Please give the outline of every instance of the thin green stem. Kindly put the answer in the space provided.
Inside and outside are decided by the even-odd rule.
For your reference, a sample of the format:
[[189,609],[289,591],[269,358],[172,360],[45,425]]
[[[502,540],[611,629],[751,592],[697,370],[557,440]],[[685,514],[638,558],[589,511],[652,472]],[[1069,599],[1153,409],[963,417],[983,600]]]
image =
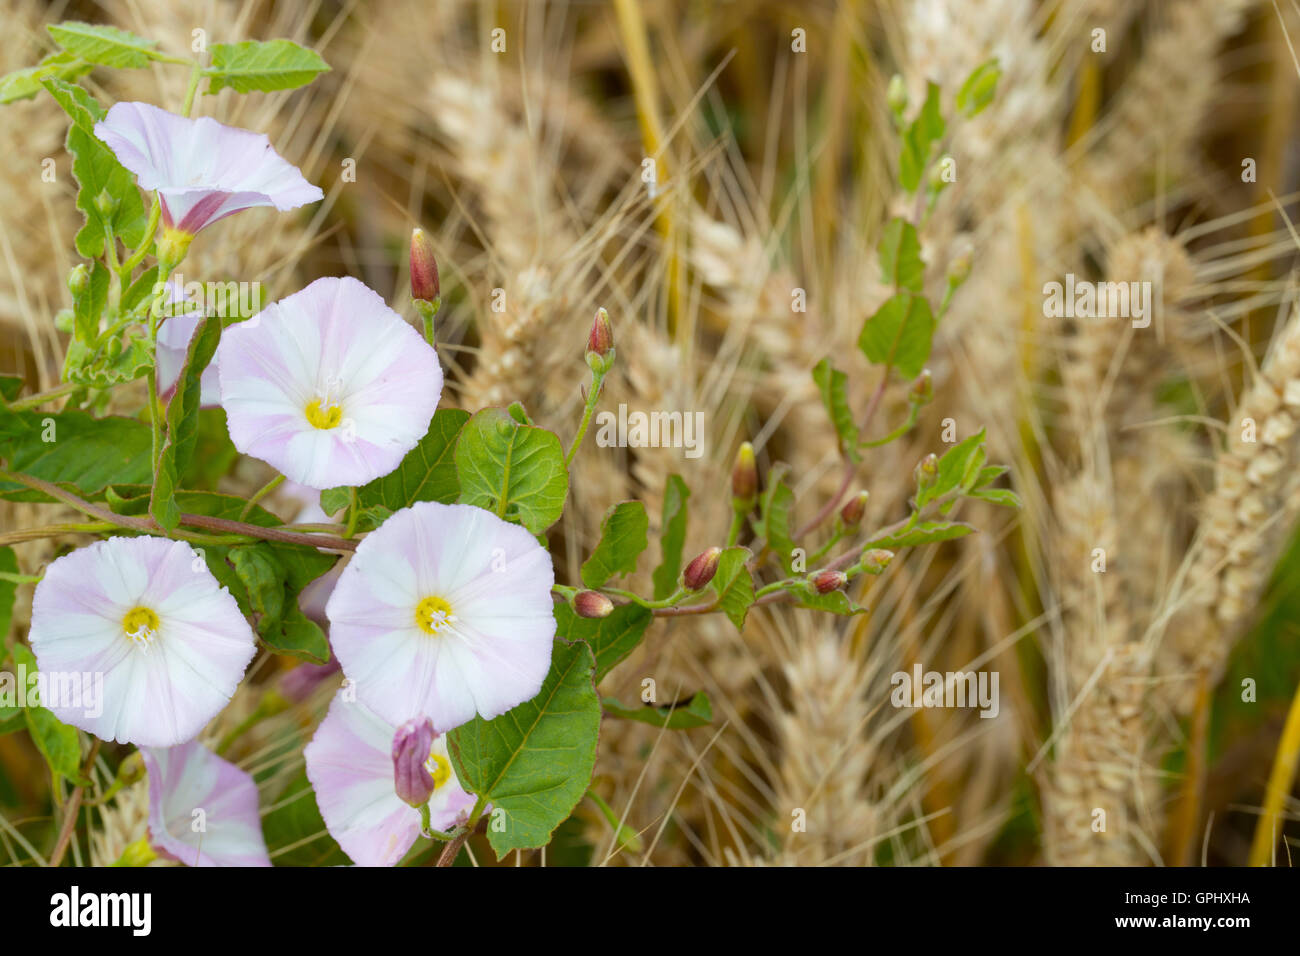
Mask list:
[[592,384],[585,403],[583,415],[576,434],[570,447],[564,458],[564,467],[568,468],[583,440],[590,423],[605,377],[605,373],[593,371],[592,376]]
[[203,74],[203,65],[197,60],[192,62],[189,81],[181,114],[186,117],[190,116],[200,80]]
[[349,502],[346,525],[343,535],[344,538],[352,538],[355,533],[359,515],[358,489],[354,486],[349,489]]
[[140,244],[130,257],[122,263],[119,273],[125,281],[148,253],[160,221],[161,205],[157,192],[155,194],[145,234]]
[[264,498],[286,480],[284,474],[277,474],[254,494],[245,504],[239,516],[240,521],[246,520],[254,507]]

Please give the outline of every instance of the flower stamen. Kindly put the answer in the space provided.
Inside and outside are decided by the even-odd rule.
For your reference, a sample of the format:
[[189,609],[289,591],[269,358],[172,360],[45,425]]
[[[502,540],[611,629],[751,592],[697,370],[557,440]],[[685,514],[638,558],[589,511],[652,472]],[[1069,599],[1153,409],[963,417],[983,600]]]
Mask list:
[[137,644],[148,645],[157,635],[160,628],[160,621],[155,611],[143,606],[136,606],[123,616],[122,625],[126,637]]
[[457,620],[449,603],[440,597],[429,596],[420,601],[415,610],[416,623],[424,633],[431,635],[437,635],[444,627],[448,627]]
[[450,764],[447,758],[431,750],[428,759],[425,763],[425,768],[432,777],[435,792],[451,778],[452,772]]

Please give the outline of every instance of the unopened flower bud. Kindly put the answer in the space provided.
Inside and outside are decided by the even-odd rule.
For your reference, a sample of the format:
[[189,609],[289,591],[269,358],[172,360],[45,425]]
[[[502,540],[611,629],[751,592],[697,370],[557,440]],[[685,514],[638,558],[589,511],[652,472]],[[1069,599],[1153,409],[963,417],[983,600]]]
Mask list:
[[921,460],[916,467],[914,474],[915,481],[919,488],[927,488],[936,481],[938,473],[938,457],[932,453]]
[[933,399],[934,394],[931,371],[925,368],[912,384],[910,391],[910,399],[914,404],[923,406],[929,404]]
[[68,287],[74,298],[81,296],[88,286],[90,275],[90,271],[87,265],[83,263],[74,267],[69,274],[68,281]]
[[812,575],[810,579],[819,594],[827,594],[845,587],[848,581],[848,576],[844,572],[836,570],[823,570]]
[[718,567],[722,549],[717,547],[710,547],[692,560],[687,566],[682,575],[683,586],[690,591],[698,591],[708,585],[716,573]]
[[614,606],[611,600],[606,596],[598,592],[590,590],[585,590],[577,593],[574,597],[572,602],[576,613],[581,617],[596,619],[607,617],[613,612]]
[[899,115],[907,108],[908,96],[905,82],[901,74],[893,74],[887,88],[887,103],[891,111]]
[[859,563],[865,572],[869,574],[880,574],[892,562],[894,555],[892,551],[881,549],[872,549],[864,553]]
[[866,490],[860,492],[843,506],[840,512],[841,521],[848,527],[856,527],[861,521],[865,513],[865,508],[870,496]]
[[410,244],[410,286],[413,300],[432,302],[440,298],[440,281],[437,263],[432,243],[422,228],[415,228],[412,232]]
[[94,204],[99,213],[106,218],[111,218],[118,205],[117,199],[105,188],[95,197]]
[[435,781],[426,766],[435,736],[432,721],[428,718],[409,720],[398,728],[393,738],[392,755],[396,793],[398,797],[411,806],[417,808],[428,803],[435,789]]
[[602,307],[597,313],[590,330],[587,346],[586,357],[587,364],[594,372],[603,373],[612,367],[615,353],[613,341],[612,327],[608,312]]
[[959,286],[969,277],[972,263],[970,254],[966,252],[954,259],[951,265],[948,277],[949,284],[954,287]]
[[732,490],[733,498],[740,502],[752,502],[757,495],[758,479],[754,451],[751,443],[745,441],[738,451],[732,473]]

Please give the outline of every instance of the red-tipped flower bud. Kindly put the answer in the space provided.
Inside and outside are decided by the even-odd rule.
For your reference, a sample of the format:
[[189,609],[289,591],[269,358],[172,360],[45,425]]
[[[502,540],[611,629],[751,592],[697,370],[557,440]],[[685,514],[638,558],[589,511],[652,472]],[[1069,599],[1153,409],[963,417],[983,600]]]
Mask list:
[[600,619],[608,616],[614,611],[614,605],[608,597],[596,591],[584,590],[575,595],[572,602],[576,613],[583,618]]
[[396,793],[398,797],[411,806],[417,808],[428,803],[435,789],[435,782],[426,765],[429,759],[435,734],[432,722],[429,718],[409,720],[398,728],[393,738],[392,755]]
[[687,566],[682,575],[683,586],[690,591],[698,591],[708,585],[716,573],[722,549],[717,547],[710,547],[692,560]]
[[916,405],[928,405],[933,399],[934,393],[931,373],[929,369],[924,369],[912,385],[910,391],[910,400]]
[[844,572],[836,570],[824,570],[811,575],[811,581],[819,594],[827,594],[845,587],[848,581],[848,577]]
[[861,521],[865,513],[865,509],[870,493],[864,490],[860,492],[843,506],[840,512],[841,521],[848,527],[856,527]]
[[440,278],[433,246],[423,229],[415,228],[412,233],[410,245],[410,275],[411,293],[414,300],[432,302],[440,299]]
[[615,354],[611,321],[605,308],[599,308],[590,330],[587,344],[586,359],[588,365],[594,372],[601,373],[608,371],[613,364]]
[[732,497],[741,502],[751,502],[756,498],[758,487],[758,478],[754,450],[750,442],[744,442],[738,451],[732,473]]

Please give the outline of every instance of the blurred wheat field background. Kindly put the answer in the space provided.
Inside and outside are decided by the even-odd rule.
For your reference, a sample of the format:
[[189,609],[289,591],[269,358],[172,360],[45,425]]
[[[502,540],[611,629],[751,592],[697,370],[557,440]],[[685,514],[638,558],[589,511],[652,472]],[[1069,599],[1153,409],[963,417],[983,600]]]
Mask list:
[[[930,80],[950,99],[975,67],[995,56],[1003,72],[994,101],[945,145],[958,173],[920,232],[935,298],[955,263],[971,266],[938,328],[930,364],[936,397],[907,438],[871,452],[854,476],[878,525],[900,517],[918,459],[944,448],[946,420],[962,435],[987,428],[991,458],[1009,463],[1020,512],[973,504],[977,535],[908,552],[854,595],[870,613],[838,619],[775,605],[755,609],[741,634],[716,615],[657,621],[644,645],[605,680],[600,693],[632,700],[651,676],[670,701],[707,691],[714,722],[682,733],[606,719],[593,788],[609,809],[585,800],[548,849],[504,861],[529,865],[1288,865],[1300,841],[1300,802],[1291,771],[1300,748],[1300,631],[1300,479],[1300,319],[1296,315],[1300,7],[1291,0],[960,0],[499,2],[34,2],[1,0],[0,73],[28,66],[49,50],[43,24],[69,18],[119,25],[181,51],[199,28],[221,39],[288,37],[320,51],[333,71],[301,92],[203,97],[196,112],[262,131],[327,197],[301,216],[255,211],[222,222],[184,271],[262,284],[272,301],[323,275],[356,275],[409,315],[404,245],[414,225],[430,231],[443,273],[437,344],[449,374],[444,403],[470,409],[520,400],[538,423],[569,429],[584,405],[574,364],[597,306],[614,316],[619,360],[602,406],[706,412],[702,456],[655,448],[591,448],[574,465],[575,500],[558,527],[557,578],[575,580],[611,503],[639,497],[656,523],[670,473],[692,487],[688,555],[719,542],[731,514],[725,488],[738,445],[753,441],[762,473],[788,462],[802,522],[841,484],[840,455],[810,370],[834,355],[861,404],[878,375],[855,351],[861,323],[889,296],[875,266],[882,225],[911,200],[897,185],[897,138],[886,95],[896,73],[915,111]],[[34,391],[57,385],[63,346],[52,317],[65,304],[75,218],[62,115],[31,101],[0,109],[6,166],[0,181],[0,369],[22,373]],[[271,859],[289,865],[340,862],[302,777],[302,752],[338,681],[331,678],[233,742],[225,755],[256,776]],[[0,858],[23,863],[48,836],[63,792],[50,793],[40,755],[23,734],[0,736]],[[1151,325],[1049,315],[1043,287],[1068,275],[1097,282],[1153,282],[1160,300]],[[999,715],[891,705],[891,675],[914,668],[999,674]],[[95,809],[89,840],[73,842],[75,862],[111,863],[144,834],[147,790],[136,783]],[[103,99],[139,99],[176,109],[185,76],[156,67],[114,75]],[[214,440],[204,447],[222,481],[249,494],[272,473]],[[0,502],[4,531],[60,520],[58,506]],[[255,706],[243,690],[204,739],[224,741]],[[37,567],[76,544],[74,538],[19,544],[24,566]],[[32,589],[21,585],[9,642],[24,635]],[[245,681],[261,688],[289,674],[264,658]],[[884,393],[885,409],[906,408],[906,384]],[[271,507],[291,515],[302,503],[281,492]],[[55,158],[58,182],[41,181],[44,158]]]

